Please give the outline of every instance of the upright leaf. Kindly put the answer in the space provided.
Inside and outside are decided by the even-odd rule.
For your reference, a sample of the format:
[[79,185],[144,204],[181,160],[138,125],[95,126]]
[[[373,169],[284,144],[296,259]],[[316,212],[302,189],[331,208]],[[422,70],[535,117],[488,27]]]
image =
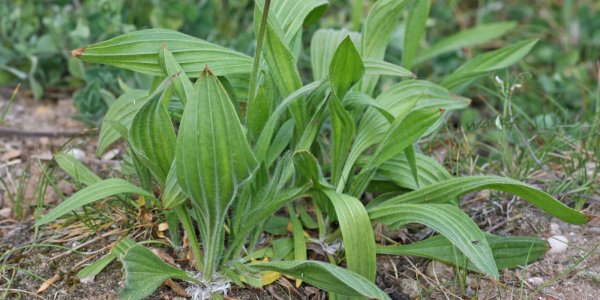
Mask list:
[[210,278],[218,262],[223,245],[223,225],[228,209],[236,194],[238,185],[251,175],[258,164],[245,138],[244,132],[235,110],[223,87],[215,76],[207,68],[199,78],[195,86],[197,98],[189,99],[183,115],[177,139],[176,154],[176,164],[177,180],[182,189],[192,200],[202,219],[201,230],[205,252],[204,267],[205,277]]
[[123,128],[126,133],[129,129],[132,121],[139,108],[143,106],[148,99],[147,96],[148,92],[143,90],[137,90],[130,90],[121,95],[109,108],[104,118],[100,131],[97,152],[98,156],[102,155],[107,148],[113,143],[122,137],[120,128],[115,128],[116,126]]
[[[172,88],[167,88],[162,95],[158,93],[154,93],[147,102],[134,116],[129,134],[129,143],[136,155],[138,159],[142,160],[156,178],[160,186],[164,186],[175,155],[175,145],[176,137],[174,128],[168,112],[163,102],[170,100],[173,91]],[[173,80],[169,78],[165,80]]]
[[342,169],[347,157],[355,131],[355,123],[351,115],[346,111],[341,102],[347,92],[362,76],[365,69],[361,58],[352,41],[349,36],[341,42],[333,56],[329,71],[329,78],[334,97],[330,104],[330,109],[332,121],[332,144],[333,150],[332,161],[332,179],[334,186],[339,181]]
[[418,51],[420,47],[420,43],[424,35],[425,35],[426,23],[429,13],[431,4],[431,0],[413,0],[408,13],[408,18],[406,22],[406,27],[404,37],[404,42],[402,52],[402,64],[407,69],[411,69]]

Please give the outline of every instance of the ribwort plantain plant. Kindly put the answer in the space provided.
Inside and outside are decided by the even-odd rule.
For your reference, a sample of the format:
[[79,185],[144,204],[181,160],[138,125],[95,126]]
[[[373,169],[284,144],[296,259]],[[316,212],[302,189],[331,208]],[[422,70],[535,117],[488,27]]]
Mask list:
[[[257,48],[254,58],[178,32],[158,29],[133,32],[71,52],[82,61],[106,64],[155,76],[151,90],[128,89],[110,108],[101,126],[98,155],[119,139],[127,140],[128,156],[135,174],[133,181],[115,178],[101,180],[69,155],[59,155],[56,160],[63,169],[87,185],[36,222],[44,225],[87,204],[115,195],[136,194],[170,224],[173,247],[181,246],[179,228],[183,228],[192,252],[195,270],[183,270],[167,264],[145,247],[125,237],[109,254],[81,272],[83,276],[97,271],[117,257],[124,265],[127,284],[121,295],[129,300],[147,297],[167,279],[175,278],[190,282],[189,292],[197,298],[219,296],[230,284],[264,286],[282,273],[331,292],[332,297],[390,298],[375,285],[377,253],[420,256],[460,265],[498,280],[498,269],[523,265],[544,255],[546,243],[538,238],[502,237],[483,233],[459,206],[459,195],[478,190],[491,189],[512,193],[566,222],[583,225],[589,217],[570,208],[540,190],[512,179],[493,176],[453,177],[440,164],[417,151],[416,142],[436,129],[451,111],[466,107],[470,100],[453,94],[480,76],[515,63],[527,54],[537,41],[528,40],[474,57],[438,84],[416,79],[408,69],[418,60],[419,44],[431,1],[379,0],[373,5],[360,33],[344,30],[318,29],[311,39],[310,50],[313,81],[304,85],[296,64],[302,48],[302,26],[316,20],[328,6],[325,0],[304,0],[300,6],[293,0],[258,1],[255,6]],[[372,227],[375,222],[395,227],[417,222],[436,230],[440,235],[409,245],[377,246]],[[283,207],[287,209],[292,234],[291,255],[278,255],[276,242],[256,248],[269,218]],[[382,61],[395,24],[403,12],[407,12],[403,67]],[[307,259],[307,242],[322,246],[330,263]],[[380,91],[379,76],[390,76],[402,80]],[[452,41],[441,41],[447,44],[422,54],[431,57],[452,49]],[[497,37],[508,30],[491,26],[480,30],[492,30]],[[317,222],[306,211],[305,202],[311,202]],[[317,229],[315,238],[304,230],[305,226]],[[255,262],[266,257],[269,262]]]

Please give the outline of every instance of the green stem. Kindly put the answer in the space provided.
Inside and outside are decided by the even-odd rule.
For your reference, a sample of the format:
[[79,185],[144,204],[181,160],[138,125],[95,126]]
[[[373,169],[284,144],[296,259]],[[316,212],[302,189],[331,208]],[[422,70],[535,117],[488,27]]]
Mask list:
[[191,218],[187,211],[184,207],[184,205],[179,205],[175,210],[180,220],[187,235],[189,244],[193,254],[196,261],[196,268],[199,272],[203,270],[202,255],[196,233],[193,226]]

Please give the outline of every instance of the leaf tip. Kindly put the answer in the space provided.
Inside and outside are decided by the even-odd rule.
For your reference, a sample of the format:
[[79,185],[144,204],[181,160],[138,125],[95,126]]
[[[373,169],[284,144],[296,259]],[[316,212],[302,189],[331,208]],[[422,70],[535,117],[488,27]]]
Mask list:
[[82,48],[78,48],[74,50],[70,51],[70,55],[74,57],[78,58],[84,53],[85,49],[85,47],[80,47]]
[[203,77],[207,75],[214,75],[213,73],[208,66],[209,65],[205,65],[205,66],[204,70],[200,73],[200,76]]

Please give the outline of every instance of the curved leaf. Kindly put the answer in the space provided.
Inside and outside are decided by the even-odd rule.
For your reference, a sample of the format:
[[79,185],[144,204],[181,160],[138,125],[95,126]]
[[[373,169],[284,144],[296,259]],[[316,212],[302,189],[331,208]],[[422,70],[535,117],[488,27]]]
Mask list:
[[427,17],[428,18],[431,5],[431,0],[417,0],[412,2],[408,13],[408,17],[406,21],[406,27],[404,36],[404,40],[402,52],[402,63],[405,68],[410,69],[412,68],[415,58],[420,47],[420,43],[425,33]]
[[78,160],[71,155],[64,153],[58,153],[54,155],[54,159],[61,168],[70,176],[79,182],[85,185],[89,185],[93,184],[102,180],[102,179],[95,174]]
[[537,42],[537,39],[531,39],[522,41],[506,47],[479,55],[464,64],[443,80],[442,85],[450,89],[454,89],[467,82],[480,76],[495,70],[505,68],[519,61],[528,54]]
[[[497,266],[499,270],[524,266],[540,258],[548,251],[549,247],[545,240],[535,237],[504,237],[491,234],[485,234],[485,237],[489,244]],[[441,235],[436,236],[420,241],[414,243],[403,245],[380,246],[376,249],[378,254],[403,255],[422,257],[440,261],[460,267],[466,267],[471,270],[476,271],[480,271],[471,263],[466,258],[448,239]]]
[[493,258],[492,252],[484,235],[471,218],[454,205],[444,204],[400,204],[377,207],[368,211],[372,221],[381,223],[391,226],[400,226],[412,223],[417,223],[425,225],[435,230],[453,243],[473,264],[477,269],[497,279],[499,276],[497,268]]
[[251,265],[254,268],[267,271],[274,271],[295,277],[319,288],[338,294],[350,296],[361,296],[373,299],[391,299],[373,283],[361,276],[353,272],[337,266],[318,261],[281,261],[277,262],[256,263]]
[[100,157],[110,145],[122,137],[119,129],[113,127],[117,124],[128,132],[135,114],[147,101],[148,92],[144,90],[129,90],[119,97],[116,100],[109,108],[105,116],[100,129],[97,153]]
[[455,178],[432,184],[421,189],[392,198],[383,202],[374,208],[393,206],[397,204],[434,203],[445,203],[458,196],[474,191],[486,189],[492,189],[514,194],[530,202],[553,216],[570,223],[575,224],[584,224],[589,221],[589,217],[582,213],[568,207],[554,198],[550,195],[531,186],[513,179],[495,176],[469,176],[465,177]]
[[442,39],[427,49],[420,51],[414,62],[415,65],[419,64],[439,55],[460,49],[486,43],[499,37],[512,30],[517,26],[517,22],[511,22],[500,22],[480,25],[460,32]]
[[97,182],[80,190],[67,199],[62,202],[48,213],[38,220],[36,222],[36,226],[39,226],[51,222],[64,215],[78,208],[110,196],[126,193],[131,193],[138,194],[153,198],[154,196],[146,191],[122,179],[116,178],[112,178]]

